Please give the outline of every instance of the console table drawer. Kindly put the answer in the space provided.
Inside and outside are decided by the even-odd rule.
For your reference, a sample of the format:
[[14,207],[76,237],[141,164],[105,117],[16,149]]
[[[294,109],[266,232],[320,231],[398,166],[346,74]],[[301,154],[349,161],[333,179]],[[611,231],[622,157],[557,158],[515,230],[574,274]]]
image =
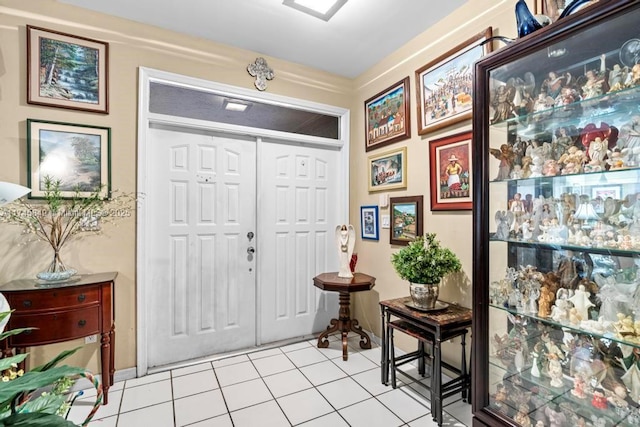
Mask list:
[[39,328],[9,337],[10,346],[15,347],[24,347],[74,339],[99,333],[100,306],[92,306],[94,307],[35,315],[23,314],[13,314],[10,319],[9,329],[32,327]]
[[85,286],[80,288],[76,287],[70,288],[41,289],[37,292],[32,291],[7,293],[6,296],[11,307],[19,310],[23,312],[30,310],[42,310],[76,306],[76,305],[95,304],[100,302],[100,286],[95,286],[89,287]]

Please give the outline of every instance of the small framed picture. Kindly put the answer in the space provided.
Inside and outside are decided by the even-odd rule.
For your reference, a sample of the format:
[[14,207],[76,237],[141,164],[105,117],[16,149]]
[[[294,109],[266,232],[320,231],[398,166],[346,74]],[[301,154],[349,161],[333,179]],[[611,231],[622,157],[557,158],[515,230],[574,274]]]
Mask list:
[[472,210],[472,131],[458,134],[430,141],[429,145],[430,161],[430,185],[431,211],[448,210]]
[[368,151],[406,139],[410,137],[410,81],[408,76],[406,78],[377,94],[373,97],[365,101],[365,150]]
[[391,223],[390,244],[395,245],[400,245],[405,246],[423,233],[422,227],[423,207],[422,209],[423,196],[412,196],[406,197],[390,198]]
[[377,155],[368,157],[369,168],[369,180],[368,189],[370,192],[377,191],[382,191],[394,189],[406,188],[407,184],[406,179],[406,146],[402,148]]
[[418,133],[422,135],[472,117],[473,92],[472,90],[473,82],[474,63],[491,50],[491,43],[483,43],[492,36],[492,28],[488,27],[487,29],[428,63],[415,72],[417,87],[417,109]]
[[599,199],[602,201],[606,200],[607,198],[611,198],[615,200],[621,200],[621,187],[617,185],[611,185],[607,186],[602,186],[592,187],[591,192],[591,199]]
[[379,240],[378,206],[361,206],[361,235],[362,239]]
[[75,124],[27,119],[27,131],[28,185],[32,190],[29,197],[36,198],[41,198],[45,196],[44,180],[46,176],[61,182],[60,189],[63,198],[70,198],[76,196],[87,197],[97,190],[101,192],[102,197],[107,198],[110,193],[110,128]]
[[108,114],[108,43],[87,38],[27,25],[27,103]]

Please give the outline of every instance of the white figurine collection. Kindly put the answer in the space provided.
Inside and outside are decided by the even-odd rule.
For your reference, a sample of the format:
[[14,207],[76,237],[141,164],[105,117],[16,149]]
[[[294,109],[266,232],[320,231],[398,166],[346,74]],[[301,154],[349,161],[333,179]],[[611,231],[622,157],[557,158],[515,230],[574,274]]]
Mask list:
[[[506,309],[510,325],[507,333],[492,336],[494,355],[506,368],[505,378],[492,396],[492,404],[507,415],[516,418],[526,425],[523,407],[537,407],[532,394],[522,390],[536,388],[540,399],[552,399],[558,395],[571,395],[554,410],[543,404],[538,407],[546,409],[542,412],[530,411],[534,421],[546,426],[563,413],[567,416],[569,408],[562,409],[562,404],[572,404],[570,399],[592,408],[594,416],[577,425],[613,425],[605,411],[640,424],[640,316],[640,279],[632,268],[620,274],[606,277],[598,273],[591,275],[574,255],[558,260],[558,270],[544,273],[531,266],[506,269],[504,278],[489,285],[491,304]],[[513,383],[515,377],[526,384],[515,387]]]

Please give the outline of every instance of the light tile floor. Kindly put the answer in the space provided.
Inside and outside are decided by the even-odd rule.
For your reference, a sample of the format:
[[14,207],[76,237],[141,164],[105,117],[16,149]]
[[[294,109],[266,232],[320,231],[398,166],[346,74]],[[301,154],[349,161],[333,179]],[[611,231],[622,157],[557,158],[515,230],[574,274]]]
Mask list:
[[[375,345],[369,350],[360,350],[358,336],[349,337],[349,361],[343,361],[341,344],[337,335],[332,337],[330,346],[324,350],[316,347],[317,340],[311,340],[171,370],[117,383],[109,390],[109,404],[99,409],[89,426],[120,427],[279,427],[302,426],[306,427],[347,426],[357,427],[434,426],[427,390],[403,376],[398,376],[398,389],[381,384],[380,371],[381,348]],[[460,396],[452,398],[450,405],[445,407],[443,426],[471,426],[471,405],[460,400]],[[91,391],[75,400],[67,419],[78,424],[82,423],[94,402]],[[416,375],[416,367],[408,364],[402,367]]]

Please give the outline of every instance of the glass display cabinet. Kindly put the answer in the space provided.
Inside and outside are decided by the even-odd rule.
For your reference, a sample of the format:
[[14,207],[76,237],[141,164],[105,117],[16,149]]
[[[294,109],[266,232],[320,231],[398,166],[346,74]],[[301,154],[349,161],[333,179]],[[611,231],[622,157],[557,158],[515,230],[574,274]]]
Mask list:
[[473,137],[474,145],[474,308],[472,373],[474,426],[640,426],[640,179],[640,1],[601,1],[492,53],[475,64]]

